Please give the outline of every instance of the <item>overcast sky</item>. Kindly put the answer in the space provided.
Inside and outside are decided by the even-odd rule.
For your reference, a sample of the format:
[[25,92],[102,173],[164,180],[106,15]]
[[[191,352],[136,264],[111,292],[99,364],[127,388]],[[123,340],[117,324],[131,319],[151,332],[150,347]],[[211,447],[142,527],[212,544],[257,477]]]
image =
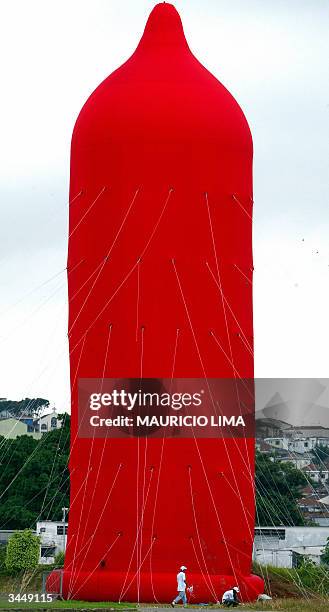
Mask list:
[[[261,377],[328,377],[329,248],[328,159],[329,80],[328,75],[329,39],[328,35],[329,3],[323,0],[178,0],[174,5],[179,10],[190,46],[198,58],[235,96],[247,116],[254,138],[254,262],[255,375]],[[1,296],[0,341],[1,396],[13,399],[34,395],[48,398],[61,411],[69,408],[69,377],[66,332],[67,320],[66,267],[68,211],[69,152],[72,129],[80,108],[94,88],[134,51],[154,2],[148,0],[0,0],[1,105],[0,122],[1,147],[0,172],[1,206],[0,243]]]

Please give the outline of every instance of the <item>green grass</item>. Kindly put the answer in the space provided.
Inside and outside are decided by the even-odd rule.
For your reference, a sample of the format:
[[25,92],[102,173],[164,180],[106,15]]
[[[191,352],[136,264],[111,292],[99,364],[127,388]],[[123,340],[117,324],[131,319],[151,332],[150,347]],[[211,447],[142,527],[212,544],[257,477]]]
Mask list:
[[[56,601],[48,603],[23,603],[16,602],[10,603],[5,599],[0,599],[0,612],[10,609],[23,610],[84,610],[90,612],[93,610],[118,610],[131,612],[138,609],[136,604],[127,603],[105,602],[65,601]],[[309,599],[285,598],[286,599],[279,598],[269,601],[250,604],[246,604],[236,609],[247,612],[251,611],[286,612],[328,612],[329,608],[329,598],[325,598],[318,596],[313,596]],[[222,607],[214,606],[209,606],[210,610],[223,609]],[[191,609],[199,609],[199,606],[191,606]],[[161,608],[161,604],[156,606]],[[153,605],[149,604],[150,608]]]
[[25,575],[13,576],[4,573],[0,574],[0,610],[16,609],[17,610],[61,610],[66,609],[79,610],[106,609],[123,610],[127,609],[132,610],[136,610],[136,605],[130,603],[104,602],[89,602],[72,600],[68,601],[63,601],[57,600],[53,602],[18,602],[20,601],[8,602],[8,593],[26,593],[41,594],[42,590],[42,577],[43,573],[52,569],[51,567],[41,566]]
[[40,609],[45,610],[64,610],[62,609],[71,610],[91,610],[95,609],[118,610],[124,610],[129,609],[129,611],[136,610],[136,605],[129,603],[103,602],[93,602],[77,601],[73,600],[69,601],[40,602],[30,602],[32,603],[24,602],[8,602],[8,599],[0,599],[0,611],[9,609],[36,610]]
[[[293,598],[279,599],[275,599],[271,601],[266,601],[253,604],[246,604],[245,610],[261,611],[292,612],[328,612],[329,608],[329,598],[315,597],[308,599],[297,599]],[[241,612],[245,609],[242,606]],[[235,609],[239,610],[240,608]]]
[[271,567],[273,566],[254,566],[254,572],[263,578],[265,582],[265,592],[275,598],[295,598],[307,600],[313,597],[322,597],[327,598],[329,595],[329,567],[324,565],[316,566],[310,562],[302,564],[299,568],[294,569]]
[[[254,572],[262,576],[265,580],[265,592],[272,596],[273,600],[250,604],[239,607],[242,611],[297,612],[329,612],[329,570],[325,567],[315,567],[311,565],[294,570],[267,566],[263,567],[255,565]],[[34,602],[30,603],[18,602],[9,603],[7,593],[42,593],[42,573],[51,570],[51,567],[39,566],[35,571],[19,576],[11,576],[4,573],[0,574],[0,612],[11,609],[24,610],[82,610],[88,611],[95,610],[109,610],[122,611],[126,609],[130,612],[137,610],[136,604],[128,603],[74,601]],[[215,606],[209,606],[209,610],[222,609]],[[200,609],[200,606],[191,606],[191,609]],[[162,605],[167,607],[169,612],[170,608],[167,603]],[[162,607],[160,603],[157,607]]]

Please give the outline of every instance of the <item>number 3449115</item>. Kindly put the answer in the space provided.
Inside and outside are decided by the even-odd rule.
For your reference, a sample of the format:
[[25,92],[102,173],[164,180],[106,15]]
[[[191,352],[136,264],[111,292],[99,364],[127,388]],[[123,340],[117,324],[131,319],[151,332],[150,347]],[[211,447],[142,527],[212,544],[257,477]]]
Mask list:
[[51,602],[53,598],[51,594],[45,594],[31,593],[17,594],[11,593],[9,594],[8,595],[8,601],[11,602],[24,602],[28,603],[35,602]]

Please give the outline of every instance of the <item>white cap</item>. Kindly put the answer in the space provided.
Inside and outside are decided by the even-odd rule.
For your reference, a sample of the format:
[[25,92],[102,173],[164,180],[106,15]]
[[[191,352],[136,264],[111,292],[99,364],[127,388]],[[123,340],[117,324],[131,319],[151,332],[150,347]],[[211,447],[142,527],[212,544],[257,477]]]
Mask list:
[[240,591],[239,587],[235,586],[234,588],[233,586],[233,590],[237,592],[241,592]]
[[183,570],[187,570],[187,567],[183,565],[183,566],[180,567],[180,570],[185,571]]

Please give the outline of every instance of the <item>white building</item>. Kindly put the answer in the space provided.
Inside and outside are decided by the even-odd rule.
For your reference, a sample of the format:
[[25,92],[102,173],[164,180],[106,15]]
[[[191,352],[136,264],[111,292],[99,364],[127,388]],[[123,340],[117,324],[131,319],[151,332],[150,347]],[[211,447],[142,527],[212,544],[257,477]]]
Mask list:
[[327,483],[329,479],[329,470],[327,469],[320,469],[314,466],[310,466],[303,469],[304,473],[310,477],[314,482],[323,483]]
[[317,438],[297,438],[295,439],[290,441],[289,445],[289,449],[290,451],[302,454],[310,452],[310,450],[314,449],[317,443]]
[[329,445],[329,439],[324,437],[314,436],[304,436],[298,435],[294,437],[274,437],[264,438],[264,442],[274,449],[281,450],[285,450],[294,453],[303,454],[308,453],[316,447],[320,445],[327,446]]
[[31,436],[35,439],[40,439],[43,433],[46,433],[62,427],[62,420],[58,419],[58,414],[54,408],[52,412],[41,416],[35,419],[30,416],[22,415],[18,418],[11,416],[7,417],[3,411],[0,420],[0,435],[8,439],[14,439],[20,436],[25,435]]
[[286,450],[288,450],[289,442],[288,438],[282,437],[273,437],[269,438],[265,438],[264,441],[266,443],[275,449]]
[[301,555],[306,556],[317,564],[320,564],[321,556],[326,545],[329,534],[329,527],[283,527],[258,527],[255,529],[254,552],[254,559],[264,565],[269,564],[281,567],[294,567],[296,563],[296,556]]
[[41,538],[41,546],[39,564],[49,564],[54,563],[55,557],[58,553],[66,549],[67,533],[68,524],[65,522],[65,534],[64,531],[64,526],[62,521],[50,521],[46,520],[37,522],[37,527],[36,532]]
[[41,433],[37,431],[30,431],[28,424],[21,420],[19,420],[13,417],[9,418],[4,418],[0,419],[0,435],[7,439],[15,439],[20,436],[27,435],[32,437],[35,439],[41,439]]
[[291,550],[260,549],[256,549],[254,553],[254,561],[260,564],[274,567],[289,568],[293,568],[298,567],[299,561],[302,558],[299,554]]
[[58,414],[54,408],[52,412],[41,416],[36,420],[36,422],[38,429],[41,433],[45,433],[62,427],[62,421],[58,419]]

